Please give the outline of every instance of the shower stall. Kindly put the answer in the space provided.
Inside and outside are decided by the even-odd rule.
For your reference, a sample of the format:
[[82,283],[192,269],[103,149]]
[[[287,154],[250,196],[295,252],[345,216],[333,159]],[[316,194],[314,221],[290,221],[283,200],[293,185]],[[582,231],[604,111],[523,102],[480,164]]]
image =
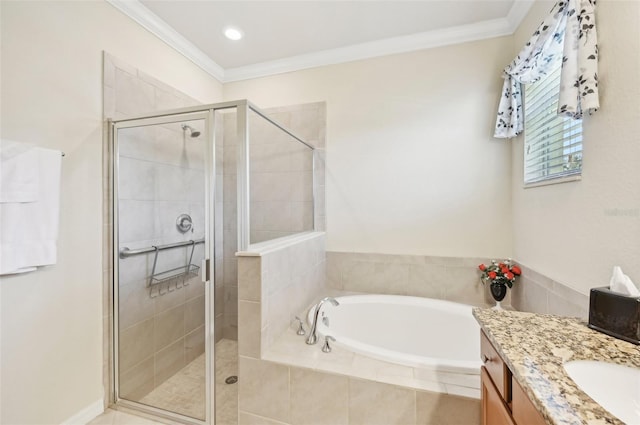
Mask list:
[[112,298],[113,328],[111,389],[114,406],[134,409],[184,423],[237,425],[237,273],[235,253],[270,240],[314,229],[314,147],[246,100],[179,109],[109,121],[111,173],[113,275]]

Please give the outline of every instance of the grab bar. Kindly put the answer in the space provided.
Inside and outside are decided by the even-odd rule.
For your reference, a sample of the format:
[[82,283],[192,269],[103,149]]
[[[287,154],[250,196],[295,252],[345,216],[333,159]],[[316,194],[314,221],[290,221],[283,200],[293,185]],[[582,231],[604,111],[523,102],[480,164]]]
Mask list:
[[200,239],[186,241],[163,245],[154,246],[132,250],[127,247],[123,247],[119,252],[120,258],[124,259],[132,256],[169,249],[187,246],[201,244],[205,242],[204,238]]

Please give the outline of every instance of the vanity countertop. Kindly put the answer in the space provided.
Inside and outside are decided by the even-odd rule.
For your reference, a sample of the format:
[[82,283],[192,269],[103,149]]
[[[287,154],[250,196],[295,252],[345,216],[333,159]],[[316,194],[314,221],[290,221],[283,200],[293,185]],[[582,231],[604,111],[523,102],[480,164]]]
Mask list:
[[575,385],[563,368],[564,363],[573,360],[596,360],[640,368],[640,347],[625,341],[619,340],[588,328],[586,322],[573,318],[512,311],[474,308],[473,313],[483,330],[512,372],[514,377],[549,424],[561,425],[576,424],[598,425],[623,423],[599,405]]

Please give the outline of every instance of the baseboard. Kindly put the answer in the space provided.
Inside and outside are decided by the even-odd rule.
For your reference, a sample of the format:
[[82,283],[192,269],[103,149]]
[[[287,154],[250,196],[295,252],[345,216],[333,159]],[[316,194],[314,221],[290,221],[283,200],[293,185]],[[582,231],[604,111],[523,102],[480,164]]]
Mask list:
[[104,412],[104,401],[102,397],[100,399],[92,403],[81,410],[66,420],[60,425],[85,425],[91,421],[96,417]]

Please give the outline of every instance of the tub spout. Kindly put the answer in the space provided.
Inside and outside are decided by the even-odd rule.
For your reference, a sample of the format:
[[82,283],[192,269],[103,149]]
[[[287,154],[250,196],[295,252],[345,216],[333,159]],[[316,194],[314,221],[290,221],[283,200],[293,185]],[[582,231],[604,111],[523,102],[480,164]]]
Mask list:
[[331,297],[325,297],[316,305],[310,331],[309,330],[309,335],[306,340],[306,343],[310,345],[317,343],[317,334],[316,332],[319,313],[322,306],[325,302],[329,301],[333,305],[338,307],[339,303],[335,298]]

